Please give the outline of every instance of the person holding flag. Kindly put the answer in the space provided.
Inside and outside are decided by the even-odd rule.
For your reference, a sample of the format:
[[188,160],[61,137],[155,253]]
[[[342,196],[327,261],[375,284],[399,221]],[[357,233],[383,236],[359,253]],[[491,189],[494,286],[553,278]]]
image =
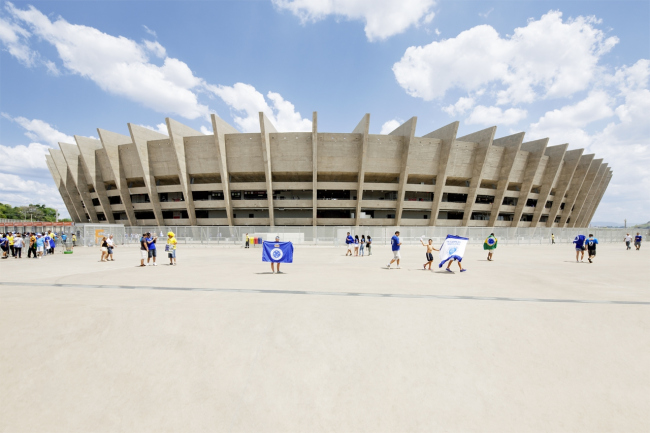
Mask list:
[[462,237],[448,234],[445,240],[439,251],[439,268],[442,268],[445,262],[448,262],[446,270],[448,272],[452,272],[450,268],[452,261],[457,261],[461,273],[467,271],[462,267],[461,262],[463,258],[464,252],[469,239]]
[[484,250],[488,250],[488,254],[487,259],[488,261],[492,261],[493,249],[494,251],[497,247],[497,240],[493,233],[489,233],[491,234],[486,239],[483,246]]
[[[293,263],[293,244],[290,242],[280,242],[280,237],[276,235],[275,242],[263,241],[263,249],[262,262],[271,262],[272,273],[280,273],[280,263]],[[277,265],[277,271],[274,266]]]
[[[579,262],[580,260],[584,261],[584,253],[585,245],[584,247],[585,239],[586,239],[584,235],[580,234],[575,237],[573,244],[575,244],[576,252],[576,262]],[[580,254],[582,257],[579,258]]]

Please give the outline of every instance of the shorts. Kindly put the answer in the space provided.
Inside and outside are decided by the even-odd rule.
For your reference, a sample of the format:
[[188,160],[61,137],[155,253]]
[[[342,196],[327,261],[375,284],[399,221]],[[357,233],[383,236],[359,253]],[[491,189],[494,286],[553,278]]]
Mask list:
[[398,249],[397,251],[393,251],[394,259],[400,259],[401,257],[400,252]]
[[107,247],[107,250],[108,254],[112,255],[113,253],[113,247]]
[[576,248],[576,251],[580,252],[585,250],[582,248]]
[[147,250],[140,250],[141,254],[141,259],[145,260],[148,256],[148,254]]
[[434,254],[426,252],[426,257],[427,261],[433,261],[433,255]]
[[106,247],[101,247],[101,251],[103,252],[107,252],[108,250],[108,248]]
[[176,257],[176,250],[174,249],[175,250],[168,251],[168,258],[172,259],[171,258],[175,259]]
[[596,250],[594,249],[588,249],[588,255],[591,256],[596,256]]
[[635,242],[634,245],[635,247],[639,247],[641,246],[641,242]]
[[148,250],[148,256],[149,258],[154,257],[154,258],[157,257],[156,249],[152,249]]
[[5,252],[9,249],[5,246],[3,246],[1,247],[2,251],[6,251]]
[[39,246],[36,248],[37,252],[43,253],[44,249],[44,247],[43,246]]

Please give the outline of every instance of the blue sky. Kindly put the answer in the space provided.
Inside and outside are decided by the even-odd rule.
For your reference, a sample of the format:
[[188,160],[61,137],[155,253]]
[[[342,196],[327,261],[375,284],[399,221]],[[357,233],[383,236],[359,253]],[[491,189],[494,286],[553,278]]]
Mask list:
[[366,112],[371,113],[371,132],[384,132],[413,116],[418,116],[417,136],[459,119],[461,135],[496,124],[498,137],[525,130],[527,140],[550,136],[550,144],[570,143],[570,148],[585,148],[610,164],[615,175],[593,220],[643,222],[650,220],[650,95],[648,79],[650,74],[650,3],[646,1],[523,1],[479,2],[419,0],[263,0],[257,1],[134,1],[2,2],[0,9],[0,160],[0,201],[17,205],[40,201],[65,210],[44,163],[44,152],[73,135],[97,136],[96,127],[127,134],[127,121],[156,128],[168,116],[202,131],[209,127],[208,114],[214,112],[242,131],[257,131],[256,112],[265,111],[280,130],[310,130],[311,111],[318,111],[319,131],[350,132]]

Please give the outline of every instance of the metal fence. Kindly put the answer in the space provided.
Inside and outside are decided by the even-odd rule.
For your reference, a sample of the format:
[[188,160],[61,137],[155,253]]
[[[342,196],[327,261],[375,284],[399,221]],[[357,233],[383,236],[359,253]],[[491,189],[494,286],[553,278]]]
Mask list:
[[166,238],[169,231],[174,232],[179,244],[201,247],[216,246],[242,246],[245,241],[245,235],[266,240],[272,240],[278,235],[281,240],[303,245],[334,246],[344,245],[346,234],[371,236],[374,245],[390,244],[390,239],[396,230],[400,230],[400,237],[404,245],[419,244],[421,238],[433,239],[434,244],[440,244],[448,234],[468,237],[470,244],[481,244],[490,233],[494,233],[499,241],[499,245],[524,245],[549,244],[553,233],[557,244],[571,243],[577,234],[593,234],[601,243],[622,242],[627,232],[634,236],[638,231],[645,237],[650,234],[649,229],[569,228],[561,228],[447,227],[402,227],[306,226],[293,227],[245,226],[234,227],[224,226],[149,226],[130,226],[103,224],[77,224],[76,231],[80,243],[87,246],[98,245],[103,236],[113,235],[117,245],[138,245],[142,233],[151,232],[162,240]]

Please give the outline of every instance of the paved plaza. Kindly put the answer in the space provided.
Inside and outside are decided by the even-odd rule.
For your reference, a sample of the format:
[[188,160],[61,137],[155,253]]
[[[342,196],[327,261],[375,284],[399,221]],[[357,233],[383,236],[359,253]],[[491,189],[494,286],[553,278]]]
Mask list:
[[170,266],[162,253],[157,267],[140,268],[138,247],[117,247],[114,262],[101,263],[99,248],[77,248],[72,255],[59,254],[39,260],[0,260],[0,432],[182,432],[205,431],[244,432],[384,432],[423,431],[468,432],[650,432],[650,295],[648,249],[626,251],[624,244],[600,244],[595,264],[576,263],[572,245],[499,246],[490,263],[480,245],[469,245],[463,263],[469,271],[462,274],[423,270],[425,247],[404,246],[401,270],[384,268],[392,256],[389,246],[375,246],[371,257],[345,257],[345,248],[296,246],[293,264],[282,264],[283,274],[271,274],[270,264],[261,262],[261,248],[178,246],[178,266]]

